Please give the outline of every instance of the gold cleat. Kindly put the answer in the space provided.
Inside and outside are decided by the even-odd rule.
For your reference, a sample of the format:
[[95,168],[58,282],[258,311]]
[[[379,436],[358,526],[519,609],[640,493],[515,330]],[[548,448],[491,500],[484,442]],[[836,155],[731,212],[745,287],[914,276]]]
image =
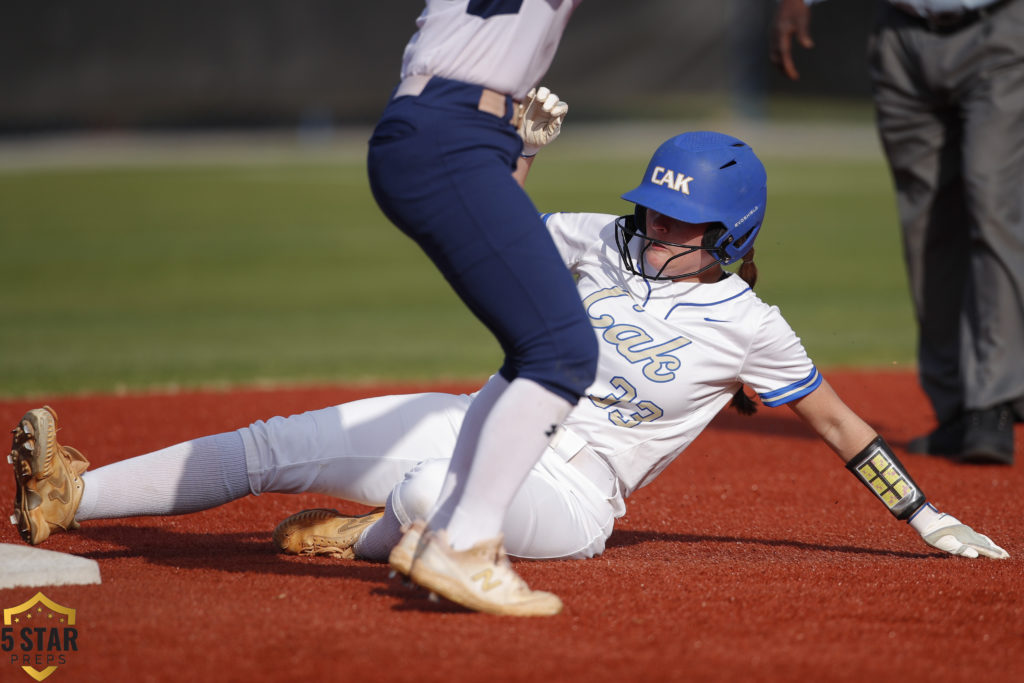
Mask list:
[[282,553],[309,556],[325,556],[344,559],[356,559],[353,547],[364,530],[382,517],[384,513],[384,508],[378,508],[362,515],[344,515],[333,509],[316,508],[302,511],[283,520],[274,530],[273,539],[276,546]]
[[85,488],[81,476],[89,466],[88,460],[76,449],[60,445],[56,440],[57,415],[49,406],[27,412],[13,430],[12,449],[8,459],[13,467],[16,487],[14,510],[11,520],[18,528],[20,534],[27,543],[37,545],[46,540],[54,531],[76,529],[80,526],[74,519]]
[[[497,615],[520,616],[550,616],[558,614],[562,609],[562,601],[552,593],[531,589],[514,570],[506,554],[500,537],[482,541],[465,551],[456,551],[449,544],[445,530],[436,531],[424,530],[419,541],[419,546],[409,572],[409,578],[416,584],[455,603],[474,610]],[[397,570],[401,570],[395,564],[393,554],[391,564]]]
[[407,578],[411,571],[414,559],[418,551],[422,536],[426,529],[425,521],[418,520],[403,528],[403,536],[399,543],[392,549],[389,555],[389,564],[392,569],[392,578],[398,574]]

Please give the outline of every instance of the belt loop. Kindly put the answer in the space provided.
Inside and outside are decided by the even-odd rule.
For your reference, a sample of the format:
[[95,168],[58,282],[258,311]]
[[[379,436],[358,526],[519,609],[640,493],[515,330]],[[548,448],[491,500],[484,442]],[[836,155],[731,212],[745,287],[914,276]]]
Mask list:
[[489,89],[482,89],[480,98],[478,104],[478,109],[483,112],[488,113],[503,119],[506,117],[506,105],[507,99],[505,95]]
[[[499,118],[508,120],[513,127],[518,128],[524,109],[518,101],[513,100],[508,96],[502,93],[485,88],[482,90],[480,99],[478,105],[478,109],[483,112],[491,114]],[[511,101],[512,113],[510,118],[507,114],[507,103]]]

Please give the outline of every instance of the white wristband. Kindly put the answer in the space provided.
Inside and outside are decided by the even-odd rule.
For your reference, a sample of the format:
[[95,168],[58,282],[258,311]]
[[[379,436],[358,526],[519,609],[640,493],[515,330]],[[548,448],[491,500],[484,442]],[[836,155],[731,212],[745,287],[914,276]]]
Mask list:
[[950,517],[944,513],[940,513],[931,503],[926,503],[917,510],[908,520],[908,524],[917,531],[920,535],[924,536],[938,528],[940,520]]

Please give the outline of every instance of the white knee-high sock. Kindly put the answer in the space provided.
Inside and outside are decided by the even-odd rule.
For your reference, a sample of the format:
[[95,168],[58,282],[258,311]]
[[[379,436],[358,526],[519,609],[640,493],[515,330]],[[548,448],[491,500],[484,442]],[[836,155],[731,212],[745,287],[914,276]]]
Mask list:
[[[467,549],[482,540],[493,538],[500,533],[505,514],[513,498],[533,466],[540,458],[551,436],[572,408],[572,404],[535,382],[520,377],[511,383],[494,404],[483,426],[476,453],[463,486],[457,486],[443,507],[451,506],[450,520],[446,526],[451,546],[457,550]],[[431,527],[440,529],[431,519]]]
[[78,521],[93,519],[156,515],[171,515],[184,514],[212,508],[250,494],[243,440],[235,431],[192,440],[86,472],[83,476],[84,492],[76,517]]
[[509,386],[509,382],[496,373],[488,381],[474,399],[463,419],[446,476],[437,501],[429,516],[429,527],[437,529],[447,528],[458,497],[455,493],[464,489],[477,450],[482,429],[495,404]]

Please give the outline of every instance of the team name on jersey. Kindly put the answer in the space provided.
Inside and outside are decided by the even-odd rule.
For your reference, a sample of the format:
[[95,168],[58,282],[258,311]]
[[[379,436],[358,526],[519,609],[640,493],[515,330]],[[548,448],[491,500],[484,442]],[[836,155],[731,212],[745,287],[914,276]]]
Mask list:
[[660,185],[679,192],[685,195],[689,195],[689,183],[695,179],[682,172],[664,168],[660,166],[656,166],[653,171],[650,179],[653,184]]
[[596,304],[607,299],[629,295],[621,287],[613,287],[594,292],[582,300],[593,327],[598,330],[603,330],[601,336],[604,341],[614,346],[619,354],[632,364],[643,363],[642,373],[653,382],[667,382],[675,379],[675,372],[682,364],[671,352],[686,346],[692,342],[681,336],[659,344],[646,332],[638,326],[626,324],[617,324],[612,315],[598,313],[593,310]]

